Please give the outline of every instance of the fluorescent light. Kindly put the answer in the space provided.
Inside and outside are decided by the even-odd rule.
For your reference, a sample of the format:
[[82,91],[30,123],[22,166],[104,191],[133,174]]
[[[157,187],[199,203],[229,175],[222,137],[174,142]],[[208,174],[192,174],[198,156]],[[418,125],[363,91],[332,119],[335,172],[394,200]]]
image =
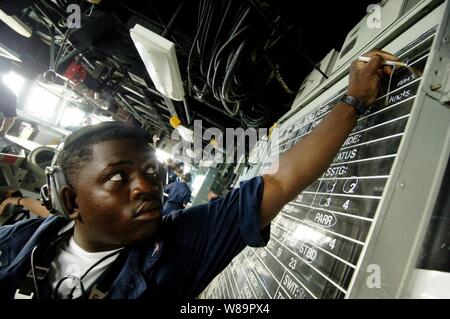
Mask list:
[[157,90],[167,97],[175,100],[182,101],[185,95],[175,51],[175,47],[174,43],[145,28],[137,23],[130,31],[130,35]]
[[77,108],[71,107],[66,107],[64,111],[63,115],[60,122],[60,126],[63,127],[68,127],[73,126],[71,127],[81,126],[86,115],[84,112]]
[[27,103],[26,108],[29,113],[45,120],[49,121],[53,119],[56,115],[56,111],[60,98],[48,90],[44,88],[37,84],[31,91],[27,99]]
[[11,71],[9,73],[2,75],[2,79],[4,83],[16,96],[17,97],[21,91],[25,83],[25,78],[15,72]]
[[10,16],[1,10],[0,11],[0,19],[12,29],[16,32],[25,37],[31,37],[32,33],[30,27],[29,27],[18,18],[14,16]]
[[163,149],[156,148],[156,157],[162,162],[167,162],[168,159],[173,159],[173,156],[169,153],[162,150]]

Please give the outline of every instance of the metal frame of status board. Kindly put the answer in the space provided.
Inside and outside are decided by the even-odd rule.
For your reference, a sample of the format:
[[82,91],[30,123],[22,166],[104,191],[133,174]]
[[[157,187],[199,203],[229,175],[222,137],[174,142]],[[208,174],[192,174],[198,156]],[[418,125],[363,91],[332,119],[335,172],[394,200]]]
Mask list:
[[[397,78],[395,90],[388,86],[387,93],[375,102],[385,107],[373,107],[371,112],[359,119],[357,126],[345,143],[329,170],[294,201],[286,205],[272,224],[271,240],[266,248],[245,248],[199,297],[217,298],[395,298],[408,296],[408,289],[429,220],[431,216],[450,152],[450,49],[449,2],[431,0],[421,2],[406,15],[371,42],[360,53],[377,46],[403,57],[413,55],[417,57],[411,64],[427,64],[425,71],[419,78]],[[349,64],[339,69],[327,80],[301,101],[296,101],[292,111],[279,121],[281,141],[279,153],[285,152],[317,126],[347,88]],[[311,212],[329,212],[344,225],[349,224],[352,231],[317,226],[307,220]],[[337,172],[344,166],[356,166],[363,195],[351,195],[353,176],[339,177]],[[377,266],[381,276],[381,286],[377,287],[367,284],[372,264]],[[318,234],[329,241],[294,241],[306,233],[313,237]],[[349,201],[344,202],[347,198],[364,208],[357,212],[347,211]],[[332,198],[345,208],[340,210],[326,206],[327,198]],[[269,143],[267,165],[279,154]],[[364,170],[381,173],[365,177]],[[358,151],[361,158],[350,158]],[[358,141],[357,135],[365,135]]]
[[[434,22],[438,22],[436,36],[429,55],[426,72],[423,77],[397,157],[381,203],[379,207],[378,218],[372,230],[370,240],[365,248],[364,257],[359,265],[359,271],[352,281],[348,298],[401,298],[408,297],[412,272],[415,268],[440,187],[450,154],[450,3],[446,1],[404,35],[412,37]],[[382,273],[381,287],[377,288],[367,284],[368,274],[365,270],[371,265],[377,265]],[[385,46],[386,51],[393,49],[395,45]]]

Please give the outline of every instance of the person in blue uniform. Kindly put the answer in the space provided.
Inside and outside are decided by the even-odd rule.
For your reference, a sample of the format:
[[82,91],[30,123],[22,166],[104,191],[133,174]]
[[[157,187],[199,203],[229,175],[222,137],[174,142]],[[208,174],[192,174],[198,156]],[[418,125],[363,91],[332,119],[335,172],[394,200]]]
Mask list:
[[168,174],[167,181],[167,185],[168,185],[178,180],[179,178],[179,176],[181,176],[183,172],[183,165],[182,163],[178,163],[171,160],[169,160],[167,166]]
[[[209,203],[176,211],[162,217],[162,196],[165,177],[150,145],[151,138],[142,129],[117,122],[104,123],[82,128],[68,137],[57,155],[56,162],[48,172],[50,184],[43,197],[55,216],[23,221],[10,226],[0,227],[0,298],[107,298],[184,299],[195,298],[246,246],[261,247],[269,240],[270,224],[284,205],[292,200],[309,185],[315,181],[330,164],[343,143],[356,124],[358,117],[357,108],[345,102],[339,102],[310,134],[279,158],[279,168],[241,183],[240,187]],[[371,58],[369,63],[357,62],[352,64],[348,94],[366,105],[371,105],[376,99],[381,78],[390,71],[384,64],[384,59],[396,59],[387,53],[375,51],[368,54]]]
[[175,210],[184,209],[191,199],[191,191],[187,183],[191,182],[191,175],[189,173],[181,175],[180,181],[173,182],[165,187],[164,192],[167,194],[167,198],[164,204],[163,211],[163,215],[168,214]]

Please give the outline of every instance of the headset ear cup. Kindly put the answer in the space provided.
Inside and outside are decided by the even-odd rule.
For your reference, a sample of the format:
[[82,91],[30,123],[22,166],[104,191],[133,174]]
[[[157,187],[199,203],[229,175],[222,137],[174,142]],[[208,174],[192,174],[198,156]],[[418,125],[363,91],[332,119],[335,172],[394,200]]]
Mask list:
[[61,168],[57,166],[47,167],[46,171],[47,179],[47,185],[44,185],[41,189],[41,196],[42,202],[47,209],[53,214],[70,219],[70,212],[68,212],[65,206],[64,201],[61,196],[61,191],[62,187],[67,186],[67,182],[63,172]]
[[48,186],[48,184],[46,184],[42,186],[40,192],[40,196],[41,202],[44,207],[50,211],[52,211],[51,201]]
[[68,219],[70,218],[70,212],[67,211],[64,201],[61,195],[61,191],[63,187],[68,185],[64,174],[61,168],[57,166],[53,166],[53,171],[50,177],[50,197],[53,209],[57,215],[64,217]]
[[50,167],[46,167],[45,172],[47,183],[41,187],[40,194],[41,201],[42,205],[52,213],[54,213],[54,210],[52,204],[51,193],[51,189],[52,181],[51,183],[52,175],[52,168]]

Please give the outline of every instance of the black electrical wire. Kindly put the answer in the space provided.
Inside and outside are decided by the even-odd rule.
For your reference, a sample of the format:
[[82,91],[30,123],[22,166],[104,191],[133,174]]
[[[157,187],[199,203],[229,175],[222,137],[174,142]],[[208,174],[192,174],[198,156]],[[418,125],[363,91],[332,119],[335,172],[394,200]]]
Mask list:
[[[214,19],[214,10],[212,2],[203,2],[202,0],[199,11],[200,23],[194,45],[196,45],[198,53],[201,57],[200,62],[200,73],[205,76],[206,82],[210,87],[214,96],[217,100],[221,101],[226,111],[232,115],[236,115],[239,108],[237,104],[232,111],[227,104],[230,102],[229,93],[229,88],[237,62],[240,60],[244,45],[237,40],[248,30],[248,26],[242,26],[249,13],[249,8],[246,9],[242,6],[239,7],[237,14],[233,14],[235,20],[228,38],[223,32],[226,21],[229,16],[231,6],[231,2],[221,6],[224,12],[220,14],[222,17],[215,35],[210,35],[211,24]],[[235,41],[238,44],[237,49],[233,47]],[[205,50],[206,47],[211,48],[209,51]],[[206,70],[204,65],[208,65]],[[206,51],[204,55],[202,51]]]
[[[187,69],[189,94],[195,93],[199,97],[209,94],[222,104],[224,111],[234,117],[238,117],[244,126],[255,127],[265,125],[269,118],[269,104],[264,103],[264,89],[275,80],[288,95],[293,94],[280,72],[276,57],[272,58],[271,54],[276,54],[282,39],[278,27],[272,27],[273,23],[281,25],[283,21],[280,16],[268,25],[255,10],[252,4],[233,0],[225,1],[199,0],[196,31],[188,58],[188,64]],[[267,55],[268,60],[264,61]]]
[[[219,48],[220,42],[219,42],[221,34],[226,31],[224,31],[225,22],[229,15],[229,11],[231,7],[231,1],[229,1],[228,3],[227,1],[227,6],[224,11],[221,21],[217,30],[216,36],[214,41],[214,45],[212,47],[212,56],[217,56],[216,53]],[[214,64],[215,60],[211,58],[208,69],[207,75],[206,77],[208,85],[210,85],[211,87],[212,81],[212,72],[213,68],[215,71]]]
[[316,70],[326,79],[328,79],[328,76],[320,69],[319,65],[315,63],[312,59],[296,46],[284,35],[282,31],[281,31],[269,20],[265,14],[261,9],[255,2],[254,0],[248,0],[269,25],[276,31],[280,34],[281,39],[283,39],[295,50],[311,64],[314,68]]
[[232,77],[237,66],[238,66],[238,62],[241,57],[241,54],[247,42],[247,38],[246,40],[242,41],[240,45],[233,56],[230,62],[227,66],[227,71],[224,78],[222,86],[221,95],[221,99],[226,101],[227,102],[233,102],[229,95],[229,91],[231,83]]
[[[192,96],[192,90],[196,91],[196,93],[205,92],[203,91],[198,91],[195,89],[195,85],[193,83],[191,73],[192,59],[193,51],[200,33],[200,29],[197,29],[197,32],[194,38],[193,43],[190,50],[188,57],[187,75],[188,79],[188,91],[190,96]],[[205,85],[204,88],[205,90]]]
[[[170,31],[168,27],[164,22],[158,12],[158,11],[154,5],[152,0],[147,0],[151,7],[151,8],[157,19],[164,29]],[[176,46],[182,50],[183,50],[183,53],[186,54],[185,48],[180,45],[177,41],[173,34],[170,33],[170,36],[173,41],[176,45]]]
[[280,84],[281,87],[289,94],[295,94],[288,86],[284,80],[280,72],[279,71],[278,65],[274,65],[268,56],[264,56],[264,59],[272,69],[274,73],[275,77]]
[[[240,30],[231,35],[227,41],[222,45],[215,55],[215,57],[213,61],[214,63],[214,70],[217,71],[218,67],[219,66],[221,57],[226,54],[226,50],[236,42],[239,40],[241,36],[245,35],[245,33],[249,28],[249,26],[245,26]],[[213,85],[213,83],[209,81],[210,85]]]

